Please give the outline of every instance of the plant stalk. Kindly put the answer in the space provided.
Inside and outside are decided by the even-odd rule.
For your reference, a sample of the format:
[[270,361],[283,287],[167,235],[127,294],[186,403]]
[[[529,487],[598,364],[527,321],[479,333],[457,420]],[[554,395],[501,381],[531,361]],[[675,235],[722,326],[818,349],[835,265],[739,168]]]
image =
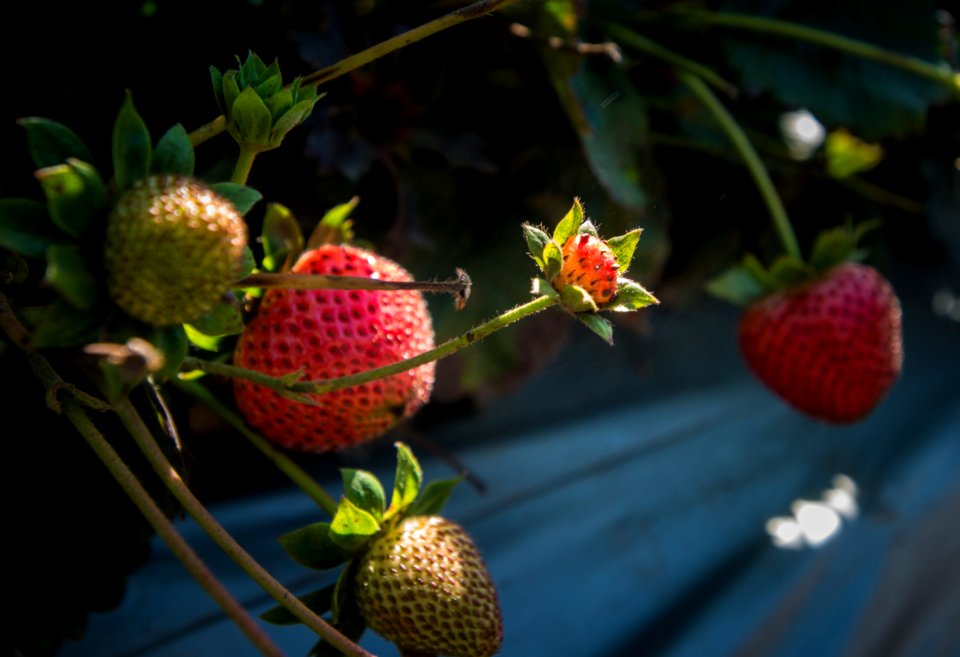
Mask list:
[[491,334],[520,320],[557,304],[557,298],[542,295],[464,333],[414,357],[385,366],[333,379],[290,383],[288,378],[270,376],[257,371],[230,365],[189,357],[183,361],[182,370],[199,370],[212,374],[248,380],[279,392],[290,392],[306,394],[321,394],[385,378],[423,365],[450,355],[481,340]]
[[254,160],[258,152],[249,149],[241,147],[239,153],[231,178],[231,182],[242,185],[246,184],[250,174]]
[[679,78],[695,95],[715,118],[720,127],[730,140],[749,171],[766,205],[784,250],[790,255],[800,259],[802,255],[794,232],[787,213],[765,166],[748,138],[734,118],[720,102],[712,91],[700,78],[685,71],[678,71]]

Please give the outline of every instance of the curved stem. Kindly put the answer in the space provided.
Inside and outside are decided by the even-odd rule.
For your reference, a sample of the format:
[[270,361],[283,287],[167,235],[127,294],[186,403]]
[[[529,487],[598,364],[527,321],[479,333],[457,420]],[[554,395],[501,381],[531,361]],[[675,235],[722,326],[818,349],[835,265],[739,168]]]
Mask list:
[[851,54],[866,59],[870,59],[932,80],[945,86],[954,93],[960,92],[956,72],[944,63],[937,64],[914,57],[893,52],[888,49],[822,29],[769,17],[742,14],[731,12],[714,12],[703,10],[683,10],[682,15],[707,24],[767,33],[806,41]]
[[[520,0],[480,0],[434,20],[382,42],[331,65],[307,75],[301,79],[301,86],[311,85],[317,86],[348,73],[390,53],[417,42],[439,32],[464,22],[486,15],[515,3]],[[226,127],[225,117],[221,116],[190,133],[191,143],[195,146],[224,131]]]
[[197,499],[183,481],[154,440],[153,435],[129,400],[124,398],[115,407],[115,411],[157,474],[191,516],[221,549],[272,597],[304,624],[345,655],[353,657],[371,657],[370,653],[358,646],[307,607],[246,552]]
[[243,419],[224,405],[205,387],[195,382],[174,378],[170,381],[178,388],[202,402],[214,411],[225,421],[245,437],[327,513],[331,518],[335,515],[337,503],[312,477],[290,458],[276,449],[264,438],[250,429]]
[[754,180],[767,207],[774,225],[785,251],[790,255],[800,259],[802,255],[787,213],[766,169],[753,146],[734,118],[719,101],[706,84],[698,77],[681,70],[678,74],[680,79],[708,109],[734,146]]
[[248,179],[257,152],[246,148],[241,147],[237,161],[231,177],[231,182],[238,184],[245,185]]
[[436,347],[411,358],[385,366],[334,379],[291,383],[288,377],[275,377],[245,368],[188,357],[183,363],[183,370],[195,369],[218,375],[244,379],[283,393],[322,394],[388,377],[448,356],[523,318],[544,310],[558,303],[557,298],[541,296],[480,325],[460,336],[447,341]]

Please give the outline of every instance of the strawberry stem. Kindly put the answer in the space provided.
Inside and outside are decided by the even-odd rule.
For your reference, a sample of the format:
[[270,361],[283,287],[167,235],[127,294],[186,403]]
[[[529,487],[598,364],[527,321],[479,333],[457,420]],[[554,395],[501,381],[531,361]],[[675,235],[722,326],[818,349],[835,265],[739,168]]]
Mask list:
[[453,295],[458,309],[462,309],[470,295],[472,283],[470,278],[464,270],[458,268],[456,278],[445,281],[388,281],[364,277],[283,273],[255,273],[238,282],[235,287],[312,289],[363,290],[384,290],[388,291],[411,290],[433,293],[447,293]]
[[[519,0],[480,0],[475,2],[373,46],[301,78],[301,86],[318,86],[372,62],[390,53],[417,42],[451,27],[488,14],[517,2]],[[226,127],[225,117],[221,116],[190,133],[190,141],[194,147],[224,131]]]
[[205,387],[195,382],[175,378],[170,381],[178,388],[205,404],[231,426],[242,434],[280,470],[285,474],[326,512],[331,518],[335,515],[337,503],[312,477],[295,462],[287,456],[273,447],[267,440],[252,430],[240,416],[230,410],[222,403]]
[[960,87],[955,72],[945,63],[938,64],[910,56],[900,54],[879,46],[814,27],[769,17],[743,14],[732,12],[718,12],[691,9],[682,11],[681,15],[705,24],[766,33],[806,41],[894,67],[934,81],[944,86],[955,95],[960,93]]
[[730,140],[750,173],[767,207],[784,250],[790,255],[798,259],[802,259],[802,255],[788,216],[778,193],[770,178],[769,174],[749,139],[736,121],[702,79],[685,71],[678,71],[678,77],[704,105],[714,117],[720,127]]
[[257,152],[246,148],[241,148],[231,177],[231,182],[242,185],[245,185],[249,177]]
[[373,657],[368,652],[354,643],[310,609],[279,582],[250,555],[236,541],[217,521],[190,490],[154,440],[151,432],[129,400],[125,398],[115,405],[114,410],[156,473],[193,519],[224,552],[252,579],[267,593],[305,625],[342,653],[351,657]]
[[[238,626],[243,633],[260,652],[268,657],[283,657],[283,653],[212,572],[183,538],[126,464],[92,422],[81,402],[87,403],[87,394],[80,400],[73,396],[74,387],[62,379],[46,359],[38,353],[24,350],[24,353],[34,373],[47,390],[48,405],[56,412],[62,412],[82,436],[103,464],[178,560],[204,590]],[[0,292],[0,325],[16,344],[23,346],[27,344],[28,334],[13,314],[4,296]],[[61,405],[54,395],[60,390],[71,391]],[[96,408],[103,408],[106,402],[99,401]]]
[[208,361],[193,357],[184,358],[181,370],[199,370],[212,374],[243,379],[280,392],[292,392],[310,394],[322,394],[392,376],[450,355],[521,319],[546,309],[558,303],[558,298],[544,295],[500,315],[470,330],[458,337],[451,339],[432,349],[405,360],[385,366],[334,379],[289,383],[287,378],[270,376],[257,371],[226,364]]

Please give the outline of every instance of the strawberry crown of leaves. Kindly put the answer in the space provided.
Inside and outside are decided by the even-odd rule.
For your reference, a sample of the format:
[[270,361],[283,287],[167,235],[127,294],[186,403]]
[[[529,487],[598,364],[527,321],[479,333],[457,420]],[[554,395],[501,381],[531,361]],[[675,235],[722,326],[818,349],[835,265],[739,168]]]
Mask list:
[[563,265],[562,248],[569,238],[579,234],[587,234],[600,239],[596,227],[585,215],[579,199],[575,197],[571,208],[559,222],[551,235],[540,228],[527,224],[522,226],[529,253],[544,276],[533,279],[532,293],[557,298],[560,304],[591,330],[608,342],[612,344],[612,325],[610,321],[598,315],[599,312],[631,312],[659,302],[650,292],[637,282],[624,276],[633,260],[642,229],[638,228],[619,236],[603,240],[610,248],[618,265],[617,286],[616,294],[606,304],[597,304],[588,292],[578,285],[570,284],[557,291],[550,281],[555,280]]
[[778,291],[796,287],[815,280],[834,267],[845,262],[860,261],[866,257],[866,251],[858,246],[864,235],[878,226],[879,221],[869,221],[854,225],[851,221],[844,225],[823,231],[817,236],[807,261],[788,254],[779,255],[767,268],[755,255],[747,254],[741,262],[708,281],[706,288],[711,295],[743,307],[758,299]]
[[[344,491],[332,520],[313,523],[282,535],[279,540],[288,555],[302,565],[314,570],[328,570],[345,565],[336,582],[299,598],[306,606],[319,615],[331,613],[331,624],[355,642],[366,628],[356,604],[353,583],[357,565],[370,543],[380,534],[394,527],[406,518],[440,514],[455,486],[462,481],[462,477],[434,481],[424,485],[422,468],[410,448],[398,441],[396,468],[392,493],[388,505],[385,488],[374,474],[365,470],[348,468],[341,469]],[[277,606],[261,615],[262,620],[279,625],[292,625],[301,622],[282,606]],[[340,655],[321,638],[310,655]]]

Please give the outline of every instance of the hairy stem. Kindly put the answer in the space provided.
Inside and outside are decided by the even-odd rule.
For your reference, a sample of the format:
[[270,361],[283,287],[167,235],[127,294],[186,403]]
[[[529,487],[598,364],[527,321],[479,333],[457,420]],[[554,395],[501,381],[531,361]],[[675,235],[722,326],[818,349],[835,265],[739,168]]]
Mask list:
[[345,655],[352,657],[371,657],[370,653],[358,646],[307,607],[246,552],[197,499],[183,481],[156,443],[149,429],[129,400],[125,399],[115,405],[115,411],[165,485],[174,495],[189,514],[233,561],[266,592],[304,624]]
[[960,90],[956,74],[946,63],[937,64],[914,57],[893,52],[885,48],[815,27],[768,17],[728,12],[714,12],[702,10],[683,10],[682,15],[706,24],[766,33],[807,41],[866,59],[872,60],[930,79],[943,85],[956,95]]
[[245,185],[249,177],[257,152],[249,149],[241,147],[231,178],[231,182],[242,185]]
[[385,378],[417,367],[450,355],[521,319],[546,309],[558,303],[556,298],[541,296],[480,325],[458,337],[451,339],[432,349],[405,360],[385,366],[329,380],[290,382],[289,377],[275,377],[245,368],[188,357],[184,360],[182,369],[187,370],[195,369],[218,375],[244,379],[278,391],[308,394],[321,394]]
[[287,456],[273,447],[267,440],[249,428],[245,421],[221,402],[206,388],[198,383],[174,378],[170,381],[178,388],[202,402],[246,438],[313,500],[332,518],[336,513],[337,502],[305,471],[295,462]]
[[714,117],[721,128],[730,140],[749,171],[767,207],[783,247],[788,254],[800,259],[802,255],[787,213],[765,166],[748,138],[734,118],[720,102],[710,89],[700,78],[685,71],[679,71],[679,78],[697,97]]
[[[480,0],[406,32],[386,40],[340,61],[302,77],[301,86],[311,85],[316,86],[328,82],[404,47],[410,45],[451,27],[484,16],[518,2],[520,0]],[[225,117],[221,116],[190,133],[191,143],[195,146],[224,131],[226,127]]]

